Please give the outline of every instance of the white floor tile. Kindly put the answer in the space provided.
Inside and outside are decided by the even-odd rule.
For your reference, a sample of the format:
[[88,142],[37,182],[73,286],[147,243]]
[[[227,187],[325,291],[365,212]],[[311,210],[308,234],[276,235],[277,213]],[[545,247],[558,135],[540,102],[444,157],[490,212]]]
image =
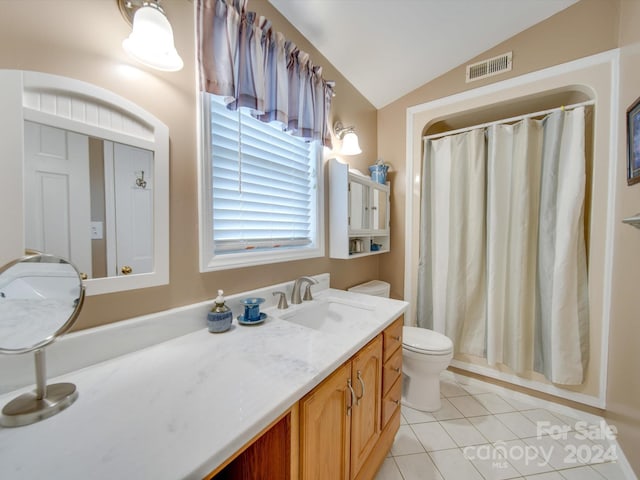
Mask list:
[[[435,412],[422,412],[403,405],[400,429],[388,456],[381,467],[375,480],[482,480],[603,480],[626,480],[620,465],[612,461],[609,440],[596,440],[584,438],[585,428],[580,412],[557,413],[550,408],[541,408],[544,402],[517,392],[497,392],[495,388],[485,388],[461,375],[448,375],[441,382],[442,408]],[[602,461],[610,463],[593,463]]]
[[559,473],[555,472],[549,472],[545,473],[539,474],[527,476],[524,478],[527,480],[564,480],[562,476]]
[[461,386],[454,382],[443,380],[441,380],[440,385],[440,389],[441,393],[444,397],[448,397],[463,396],[468,395],[467,391],[462,388]]
[[552,471],[555,469],[545,459],[540,451],[534,447],[526,444],[523,440],[511,440],[513,441],[503,442],[498,446],[498,450],[504,455],[506,460],[522,475],[527,476]]
[[603,477],[595,470],[588,466],[583,466],[581,467],[563,470],[559,472],[564,479],[569,480],[603,480]]
[[475,416],[486,415],[490,413],[487,409],[480,404],[473,396],[465,396],[461,397],[453,397],[448,399],[454,406],[458,410],[466,417]]
[[397,433],[391,448],[391,453],[393,456],[420,453],[424,453],[425,450],[412,429],[409,425],[401,425]]
[[617,463],[613,462],[611,463],[607,463],[594,465],[590,466],[601,475],[608,480],[629,480],[625,475],[623,471]]
[[576,423],[579,426],[583,425],[584,421],[574,417],[563,414],[553,411],[551,411],[552,414],[559,419],[565,424],[569,426],[574,431],[576,427]]
[[466,459],[470,460],[475,467],[482,475],[487,480],[502,480],[520,478],[520,473],[506,460],[499,453],[493,446],[489,444],[466,447],[462,449],[463,454]]
[[393,458],[386,458],[383,462],[374,480],[404,480]]
[[516,409],[508,403],[501,397],[496,394],[492,393],[487,393],[483,394],[474,395],[474,398],[488,410],[491,414],[512,412]]
[[504,400],[517,410],[521,411],[539,408],[536,404],[536,400],[532,398],[523,396],[513,397],[508,395],[504,395]]
[[[442,399],[442,404],[440,409],[434,412],[431,412],[431,415],[437,420],[446,420],[459,418],[463,418],[464,416],[460,411],[453,406],[449,399]],[[456,396],[451,398],[457,398]]]
[[536,425],[523,415],[522,412],[509,412],[511,413],[497,414],[495,415],[505,426],[520,438],[523,438],[536,436],[537,432]]
[[572,468],[581,464],[577,463],[568,455],[564,445],[548,436],[544,436],[539,438],[534,437],[522,440],[528,445],[533,446],[543,459],[544,462],[548,462],[553,469]]
[[443,478],[437,469],[430,457],[425,453],[421,454],[407,455],[393,458],[396,462],[404,480],[443,480]]
[[458,380],[458,384],[460,384],[462,388],[463,388],[470,394],[477,394],[488,393],[489,389],[480,385],[474,384],[476,383],[462,383]]
[[438,422],[427,423],[415,424],[411,426],[417,437],[427,452],[428,451],[440,450],[458,447],[456,444],[451,438],[444,429]]
[[405,417],[404,416],[403,412],[401,412],[400,421],[400,425],[403,425],[408,423]]
[[436,419],[432,413],[420,411],[404,405],[401,405],[401,409],[402,415],[406,420],[407,424],[420,423],[424,423],[429,422],[436,421]]
[[440,422],[441,425],[453,439],[459,447],[463,447],[471,445],[487,444],[487,439],[466,419],[455,419],[453,420],[448,420]]
[[573,463],[568,468],[572,466],[576,467],[584,464],[601,463],[605,463],[617,459],[614,453],[616,451],[606,442],[601,445],[595,443],[589,439],[581,432],[573,430],[556,436],[552,435],[550,436],[561,444],[565,450],[566,459],[566,463]]
[[451,449],[432,452],[429,454],[445,480],[483,480],[483,478],[470,461],[466,459],[460,449]]
[[549,433],[558,432],[565,428],[571,428],[567,423],[555,416],[547,410],[543,409],[535,409],[531,410],[523,411],[522,414],[535,424],[542,434]]
[[517,439],[519,437],[510,430],[492,414],[487,416],[481,416],[468,418],[469,422],[477,428],[490,442],[505,441]]

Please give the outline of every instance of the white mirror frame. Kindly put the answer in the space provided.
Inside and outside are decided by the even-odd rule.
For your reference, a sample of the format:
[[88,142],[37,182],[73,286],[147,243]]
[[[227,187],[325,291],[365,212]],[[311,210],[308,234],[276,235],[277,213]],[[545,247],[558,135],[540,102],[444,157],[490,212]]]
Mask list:
[[24,121],[26,120],[153,151],[155,180],[153,198],[153,272],[122,276],[91,279],[84,281],[87,296],[169,284],[169,140],[168,127],[151,114],[135,104],[107,90],[79,80],[37,72],[13,70],[0,70],[0,164],[2,168],[0,176],[0,195],[2,234],[0,246],[0,266],[25,254],[23,183]]

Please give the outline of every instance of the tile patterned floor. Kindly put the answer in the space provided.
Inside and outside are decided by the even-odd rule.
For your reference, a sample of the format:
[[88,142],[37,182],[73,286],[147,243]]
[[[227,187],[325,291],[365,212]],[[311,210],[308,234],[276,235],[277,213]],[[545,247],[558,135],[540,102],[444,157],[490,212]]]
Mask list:
[[442,408],[436,412],[426,413],[402,406],[401,425],[389,455],[376,476],[376,480],[505,480],[509,479],[546,480],[628,480],[619,464],[612,460],[616,447],[609,448],[607,441],[597,439],[583,420],[580,411],[569,415],[549,409],[547,404],[521,394],[495,393],[495,387],[444,372],[441,383]]

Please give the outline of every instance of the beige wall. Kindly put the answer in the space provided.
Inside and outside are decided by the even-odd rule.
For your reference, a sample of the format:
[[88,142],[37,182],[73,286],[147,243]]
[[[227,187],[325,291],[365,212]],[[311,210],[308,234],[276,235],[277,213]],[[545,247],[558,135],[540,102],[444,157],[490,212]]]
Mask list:
[[[182,0],[166,0],[162,3],[173,26],[177,48],[185,63],[184,70],[174,73],[164,73],[140,67],[128,58],[121,48],[121,43],[131,30],[119,11],[115,0],[86,1],[68,0],[11,0],[2,2],[0,20],[0,68],[32,70],[67,76],[92,83],[112,91],[138,104],[156,116],[170,128],[170,284],[166,286],[88,297],[75,329],[81,329],[213,298],[220,287],[230,294],[290,280],[303,274],[331,273],[332,286],[342,288],[375,278],[378,274],[378,257],[370,257],[346,261],[326,258],[201,274],[198,269],[198,233],[195,64],[193,12],[194,2]],[[374,159],[377,146],[377,116],[375,108],[366,100],[264,0],[251,0],[250,8],[271,19],[275,27],[309,53],[314,62],[324,66],[325,78],[337,81],[333,116],[347,124],[357,125],[364,154],[348,159],[361,168],[369,164],[369,153]]]
[[640,283],[640,231],[620,222],[623,218],[634,215],[640,211],[640,185],[626,186],[626,110],[640,95],[640,33],[637,23],[640,18],[640,2],[633,0],[622,0],[620,16],[620,45],[621,49],[620,74],[619,134],[618,155],[614,160],[618,162],[617,189],[614,230],[614,252],[611,319],[609,341],[609,361],[606,417],[619,429],[619,440],[636,473],[640,476],[640,458],[637,454],[640,450],[640,377],[638,370],[640,363],[640,316],[638,308],[638,287]]
[[405,199],[406,191],[405,178],[406,108],[467,90],[535,71],[617,47],[619,6],[617,0],[583,0],[541,23],[517,35],[469,61],[480,60],[513,50],[513,70],[500,76],[474,82],[470,84],[465,83],[465,63],[378,111],[378,155],[393,165],[393,171],[390,175],[393,187],[392,194],[391,229],[392,251],[381,258],[380,269],[381,278],[391,283],[393,297],[404,298],[404,269],[398,266],[404,265]]
[[615,209],[613,278],[610,319],[607,396],[606,416],[619,430],[619,441],[636,473],[640,474],[640,458],[635,454],[640,448],[640,380],[638,373],[640,326],[637,304],[637,289],[640,284],[640,256],[637,252],[640,244],[640,232],[621,223],[622,219],[640,211],[640,186],[626,187],[626,110],[640,95],[640,35],[637,25],[640,14],[640,3],[636,0],[582,0],[577,4],[469,61],[479,60],[513,50],[514,68],[510,73],[468,85],[464,83],[464,64],[378,111],[378,154],[394,164],[393,187],[392,235],[394,248],[391,253],[382,257],[380,267],[381,278],[392,283],[394,296],[402,298],[404,291],[404,269],[397,266],[404,264],[405,201],[406,113],[407,108],[474,88],[615,48],[621,46],[618,156],[609,160],[617,162]]

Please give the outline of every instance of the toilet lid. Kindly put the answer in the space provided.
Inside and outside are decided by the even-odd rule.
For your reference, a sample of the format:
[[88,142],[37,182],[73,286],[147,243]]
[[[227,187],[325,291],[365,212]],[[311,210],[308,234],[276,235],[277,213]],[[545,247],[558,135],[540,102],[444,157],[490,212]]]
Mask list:
[[409,327],[405,326],[403,329],[403,346],[408,349],[413,351],[436,354],[445,354],[451,352],[453,348],[453,342],[446,336],[434,331],[417,327]]

